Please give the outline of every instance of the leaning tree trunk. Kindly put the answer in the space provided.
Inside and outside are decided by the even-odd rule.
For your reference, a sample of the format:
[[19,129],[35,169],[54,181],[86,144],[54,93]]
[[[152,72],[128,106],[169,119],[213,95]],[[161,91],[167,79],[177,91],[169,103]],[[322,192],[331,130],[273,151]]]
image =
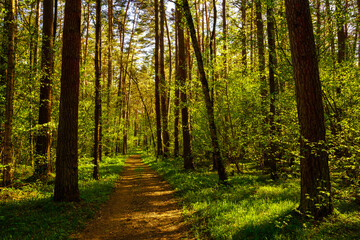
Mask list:
[[302,213],[311,215],[318,219],[328,215],[332,212],[331,190],[328,160],[328,154],[326,150],[324,114],[321,92],[321,85],[319,77],[319,72],[310,9],[308,0],[286,0],[286,15],[290,39],[290,43],[294,70],[297,105],[299,122],[300,123],[301,143],[300,149],[301,155],[301,196],[299,209]]
[[191,140],[189,124],[189,115],[187,103],[186,83],[187,75],[187,67],[186,60],[187,56],[185,43],[184,30],[183,24],[181,22],[183,15],[180,9],[177,14],[178,22],[178,27],[177,31],[178,37],[178,73],[177,80],[179,84],[180,94],[181,117],[182,121],[183,144],[183,148],[184,168],[188,170],[194,169],[193,159],[191,145]]
[[44,0],[43,7],[43,29],[42,52],[42,63],[41,61],[42,76],[40,82],[40,102],[38,123],[40,126],[40,130],[36,138],[35,174],[34,174],[36,178],[44,177],[50,170],[50,156],[51,130],[49,125],[51,121],[51,87],[53,68],[53,61],[54,57],[53,50],[53,22],[54,18],[53,11],[54,9],[53,0]]
[[2,164],[6,166],[3,169],[3,186],[11,185],[12,179],[13,174],[12,167],[14,165],[13,150],[12,140],[13,106],[14,83],[15,73],[15,27],[16,29],[15,20],[15,8],[13,0],[6,0],[5,3],[6,12],[5,21],[6,35],[5,33],[6,41],[5,48],[7,59],[7,69],[5,77],[6,82],[5,115],[5,130],[3,144],[3,148],[2,157],[3,161]]
[[227,178],[224,165],[221,157],[216,127],[214,115],[214,108],[212,100],[210,98],[209,87],[204,68],[203,61],[200,48],[197,40],[196,33],[191,13],[189,5],[187,0],[183,0],[183,8],[191,36],[192,42],[196,57],[198,65],[198,69],[200,74],[200,79],[205,100],[206,107],[207,111],[207,116],[209,124],[211,139],[213,150],[213,158],[217,165],[219,178],[221,182],[226,182]]
[[81,35],[80,31],[81,15],[81,0],[67,0],[65,4],[65,10],[63,34],[62,66],[59,120],[57,146],[56,172],[54,196],[54,201],[79,201],[80,197],[78,185],[78,107],[79,99],[80,55]]

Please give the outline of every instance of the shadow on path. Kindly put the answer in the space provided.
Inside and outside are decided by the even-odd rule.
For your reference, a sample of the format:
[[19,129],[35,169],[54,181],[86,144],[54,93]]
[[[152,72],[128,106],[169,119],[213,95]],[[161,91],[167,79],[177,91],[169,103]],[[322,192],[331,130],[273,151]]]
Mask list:
[[189,228],[183,221],[181,214],[181,209],[173,195],[174,192],[168,184],[164,181],[152,170],[141,162],[140,154],[127,158],[125,167],[115,191],[107,202],[96,215],[94,219],[86,227],[82,232],[72,236],[73,239],[84,239],[88,240],[105,239],[118,239],[116,240],[124,239],[129,240],[136,239],[190,239]]

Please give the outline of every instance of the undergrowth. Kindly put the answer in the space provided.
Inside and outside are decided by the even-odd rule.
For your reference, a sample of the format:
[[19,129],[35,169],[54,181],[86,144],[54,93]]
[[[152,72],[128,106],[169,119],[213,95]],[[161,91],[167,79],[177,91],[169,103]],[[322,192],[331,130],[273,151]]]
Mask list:
[[249,171],[230,177],[228,186],[219,185],[216,173],[212,172],[199,170],[190,172],[182,170],[182,160],[157,160],[153,157],[143,156],[144,162],[148,164],[167,180],[174,188],[182,201],[183,209],[186,220],[192,225],[192,229],[197,239],[290,239],[360,239],[360,206],[345,200],[334,200],[335,209],[334,214],[321,222],[317,222],[300,217],[296,210],[299,202],[300,190],[300,183],[298,178],[282,179],[275,181],[257,171]]
[[95,213],[99,208],[101,203],[105,202],[112,191],[122,169],[124,164],[125,157],[104,157],[100,165],[100,174],[101,178],[98,182],[92,179],[92,174],[93,166],[90,158],[84,158],[79,160],[79,185],[82,202],[77,203],[60,203],[52,201],[53,195],[54,181],[44,182],[27,183],[19,181],[11,188],[3,188],[0,192],[0,239],[42,239],[68,239],[71,234],[78,229],[82,228],[87,220],[93,217]]

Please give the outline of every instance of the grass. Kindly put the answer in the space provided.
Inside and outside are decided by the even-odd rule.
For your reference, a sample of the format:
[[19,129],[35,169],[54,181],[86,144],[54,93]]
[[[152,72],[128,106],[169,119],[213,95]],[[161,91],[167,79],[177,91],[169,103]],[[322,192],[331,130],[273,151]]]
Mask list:
[[284,180],[273,181],[269,178],[256,171],[251,171],[230,177],[228,186],[219,185],[216,173],[204,171],[185,172],[182,168],[182,160],[169,160],[157,161],[154,157],[143,156],[144,161],[161,175],[174,187],[182,202],[184,213],[187,221],[191,223],[193,231],[197,239],[284,239],[360,239],[360,206],[350,201],[335,198],[334,202],[335,208],[334,214],[320,222],[306,220],[298,215],[295,209],[299,204],[300,186],[299,179],[295,178]]
[[114,157],[112,158],[104,157],[100,165],[100,173],[101,179],[98,181],[92,180],[92,168],[91,159],[81,159],[79,163],[79,185],[82,202],[77,203],[59,203],[52,201],[54,184],[38,182],[25,184],[20,182],[14,184],[18,187],[10,188],[5,188],[0,191],[0,239],[42,239],[68,239],[71,234],[83,227],[86,221],[93,217],[95,213],[99,208],[101,203],[105,202],[112,191],[122,169],[124,164],[125,157]]

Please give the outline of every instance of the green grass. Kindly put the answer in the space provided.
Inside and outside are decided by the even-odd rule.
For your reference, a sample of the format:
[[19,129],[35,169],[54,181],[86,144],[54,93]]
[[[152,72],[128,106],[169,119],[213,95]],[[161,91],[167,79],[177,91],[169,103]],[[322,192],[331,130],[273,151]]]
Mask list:
[[55,239],[68,239],[71,234],[83,227],[86,221],[93,217],[95,213],[99,208],[101,203],[105,202],[112,191],[122,169],[124,164],[125,157],[116,157],[110,158],[104,157],[100,165],[100,173],[101,179],[97,181],[91,179],[92,173],[92,168],[91,159],[81,159],[79,165],[79,185],[82,202],[77,203],[57,203],[52,200],[54,185],[40,182],[26,184],[18,182],[16,188],[5,188],[0,191],[0,239]]
[[230,177],[228,186],[219,185],[216,173],[205,171],[185,172],[182,168],[182,162],[178,160],[170,160],[156,161],[154,157],[143,156],[144,161],[148,164],[167,180],[174,187],[182,202],[184,213],[187,220],[192,226],[193,231],[197,239],[292,239],[360,239],[360,206],[351,202],[338,199],[334,201],[335,213],[321,222],[308,221],[299,216],[295,210],[298,205],[300,192],[300,184],[299,179],[293,179],[274,181],[258,172],[254,171],[241,174]]

